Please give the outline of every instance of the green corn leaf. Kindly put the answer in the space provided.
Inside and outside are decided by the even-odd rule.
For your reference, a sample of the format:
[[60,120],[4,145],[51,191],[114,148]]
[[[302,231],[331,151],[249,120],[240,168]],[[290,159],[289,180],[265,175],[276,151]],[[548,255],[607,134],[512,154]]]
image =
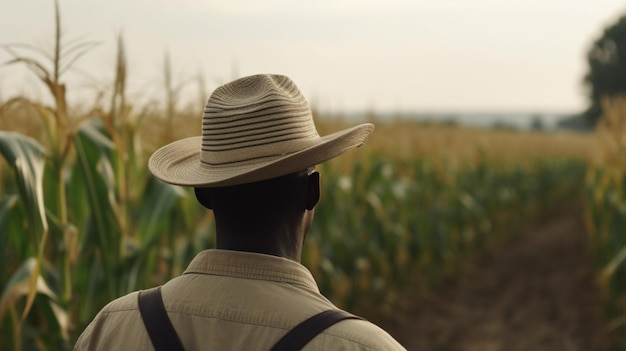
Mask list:
[[21,260],[24,257],[28,257],[27,240],[22,240],[11,233],[19,233],[22,229],[24,221],[24,215],[22,209],[18,206],[20,197],[16,194],[12,194],[4,197],[0,202],[0,250],[2,250],[2,259],[0,259],[0,282],[8,281],[9,278],[8,273],[12,271],[14,264],[13,262]]
[[101,260],[105,274],[104,278],[107,283],[109,298],[117,297],[117,287],[116,270],[119,260],[121,231],[119,223],[117,200],[115,196],[115,184],[111,159],[112,155],[115,151],[113,143],[103,131],[101,120],[94,119],[86,122],[75,135],[73,140],[77,155],[78,170],[83,182],[89,210],[89,218],[86,225],[81,250],[81,255],[86,262],[95,259]]
[[115,212],[114,181],[112,175],[111,154],[114,150],[114,146],[111,140],[100,130],[101,124],[98,120],[91,120],[83,125],[74,138],[80,174],[86,190],[93,229],[100,238],[100,244],[107,245],[101,248],[107,249],[111,239],[119,233],[119,227],[116,226],[117,220]]
[[58,334],[62,339],[67,340],[68,336],[69,319],[67,312],[58,306],[56,302],[57,296],[52,290],[38,271],[40,266],[37,258],[32,257],[24,261],[11,277],[5,286],[0,299],[0,320],[3,320],[5,314],[14,303],[25,296],[28,300],[33,290],[31,286],[30,278],[34,275],[37,277],[34,291],[38,301],[35,309],[40,313],[39,318],[44,318],[48,322],[43,325],[53,326],[55,329],[52,334]]
[[43,180],[45,161],[45,153],[43,148],[38,142],[31,138],[18,133],[10,132],[0,131],[0,152],[14,171],[20,196],[35,232],[40,233],[48,230],[48,225],[45,214],[44,200],[43,195]]
[[5,286],[0,299],[0,320],[2,319],[8,308],[11,305],[21,297],[27,296],[32,292],[30,278],[34,275],[36,275],[35,293],[41,293],[53,298],[57,298],[54,293],[39,274],[35,274],[39,269],[39,265],[36,258],[31,257],[26,260],[13,274]]
[[45,153],[43,147],[33,139],[18,133],[8,132],[0,132],[0,152],[14,170],[19,193],[34,232],[41,235],[39,241],[34,241],[38,246],[37,263],[31,271],[28,288],[27,302],[23,312],[22,319],[26,317],[35,299],[39,275],[39,265],[43,258],[43,251],[48,233],[48,226],[44,204],[43,185],[43,180],[45,164]]
[[601,272],[601,276],[604,280],[609,281],[621,265],[626,265],[626,246],[621,248],[618,252],[605,267]]
[[142,202],[144,205],[141,210],[141,214],[139,218],[140,238],[143,243],[148,243],[153,242],[157,238],[159,231],[168,230],[166,225],[171,220],[169,215],[175,206],[187,195],[181,187],[170,185],[157,180],[155,178],[151,178],[145,191],[146,197]]

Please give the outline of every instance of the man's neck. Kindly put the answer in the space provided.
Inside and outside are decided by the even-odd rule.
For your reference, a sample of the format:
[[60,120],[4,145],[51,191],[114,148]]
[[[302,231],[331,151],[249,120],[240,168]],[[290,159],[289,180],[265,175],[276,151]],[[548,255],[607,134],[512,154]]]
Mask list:
[[217,233],[216,248],[220,249],[258,253],[266,254],[286,258],[300,263],[301,257],[302,243],[293,243],[294,239],[285,239],[285,237],[289,237],[293,238],[293,234],[289,234],[285,233],[281,235],[279,232],[248,231],[221,231],[218,229]]

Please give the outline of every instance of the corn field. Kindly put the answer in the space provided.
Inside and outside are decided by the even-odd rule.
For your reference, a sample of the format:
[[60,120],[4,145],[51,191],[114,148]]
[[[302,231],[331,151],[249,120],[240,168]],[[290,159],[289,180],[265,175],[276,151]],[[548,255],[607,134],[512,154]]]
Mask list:
[[[0,244],[3,254],[0,263],[0,344],[3,350],[70,350],[79,334],[107,302],[132,291],[157,285],[181,273],[197,252],[214,246],[213,216],[196,203],[192,191],[157,181],[147,171],[147,158],[155,148],[179,137],[199,134],[200,113],[180,110],[174,104],[178,90],[166,65],[164,73],[165,105],[158,109],[135,106],[128,101],[125,83],[128,74],[121,36],[111,85],[92,108],[81,112],[69,105],[62,71],[92,45],[80,42],[62,50],[57,9],[56,47],[50,62],[40,62],[12,47],[13,64],[26,65],[38,76],[53,98],[50,106],[21,97],[0,103]],[[623,328],[626,314],[626,236],[624,148],[615,157],[622,162],[588,167],[589,137],[575,136],[563,138],[539,133],[477,131],[380,122],[372,140],[365,147],[319,167],[323,181],[322,198],[303,253],[303,262],[312,272],[324,293],[340,306],[378,313],[393,313],[397,297],[418,281],[421,289],[431,289],[471,259],[494,249],[525,226],[567,201],[576,201],[584,195],[598,270],[605,283],[606,301],[616,328]],[[317,120],[322,135],[326,129],[336,129],[338,122]]]
[[[71,153],[58,176],[55,172],[55,161],[49,150],[36,140],[18,133],[4,132],[0,135],[2,153],[11,172],[4,168],[0,224],[4,229],[1,237],[4,256],[0,268],[4,283],[2,301],[2,339],[9,341],[10,349],[69,349],[76,337],[104,304],[125,293],[159,284],[180,273],[197,252],[213,245],[213,217],[201,210],[188,190],[164,184],[149,176],[145,171],[146,155],[133,148],[131,141],[120,149],[100,118],[83,122],[71,139]],[[318,279],[321,289],[339,305],[352,308],[364,303],[375,303],[392,310],[394,298],[417,276],[423,287],[431,287],[474,255],[493,248],[522,226],[572,196],[581,185],[585,163],[576,159],[538,160],[524,166],[509,166],[480,163],[457,169],[444,169],[423,159],[389,159],[363,150],[348,174],[337,170],[338,162],[320,166],[323,177],[323,194],[302,260]]]
[[[541,215],[575,196],[584,174],[584,162],[573,160],[537,160],[525,167],[517,166],[504,167],[486,163],[470,165],[458,170],[438,169],[423,159],[388,160],[376,155],[367,155],[365,160],[355,163],[352,175],[340,175],[326,181],[324,188],[325,197],[317,213],[318,219],[312,230],[303,260],[319,279],[320,286],[340,305],[357,309],[359,300],[374,301],[381,306],[393,309],[393,302],[402,288],[418,277],[421,288],[432,287],[481,253],[495,249],[505,240]],[[321,168],[327,173],[334,173],[332,169]]]
[[609,330],[616,335],[622,335],[621,342],[626,347],[626,288],[626,96],[603,101],[603,111],[602,124],[599,129],[599,138],[604,144],[594,163],[589,168],[587,173],[586,188],[587,219],[591,241],[597,268],[599,284],[606,302],[606,314],[611,318]]

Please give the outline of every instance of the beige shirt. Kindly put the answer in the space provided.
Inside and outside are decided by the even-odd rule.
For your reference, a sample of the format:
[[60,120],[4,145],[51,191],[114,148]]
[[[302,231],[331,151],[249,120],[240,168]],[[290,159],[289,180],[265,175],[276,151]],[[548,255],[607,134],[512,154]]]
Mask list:
[[[321,294],[310,272],[302,265],[294,261],[269,255],[221,250],[206,250],[197,255],[183,274],[166,283],[162,288],[163,299],[169,316],[186,350],[269,350],[279,339],[300,322],[320,312],[336,307]],[[82,334],[73,350],[154,350],[140,316],[137,303],[137,291],[115,300],[103,308]],[[312,340],[303,350],[406,350],[387,333],[372,323],[360,320],[344,320],[332,326]]]

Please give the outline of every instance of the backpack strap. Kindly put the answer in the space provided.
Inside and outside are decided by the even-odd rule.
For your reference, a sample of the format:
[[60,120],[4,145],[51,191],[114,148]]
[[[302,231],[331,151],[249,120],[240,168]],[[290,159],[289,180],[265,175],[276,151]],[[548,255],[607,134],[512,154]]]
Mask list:
[[275,344],[271,351],[292,351],[299,350],[302,348],[316,336],[331,326],[345,319],[363,319],[344,311],[336,309],[337,310],[328,310],[317,314],[302,322],[292,329]]
[[184,351],[184,348],[166,312],[162,298],[161,287],[157,287],[140,291],[138,295],[138,304],[141,316],[153,346],[156,351],[164,351],[168,350],[177,351]]

